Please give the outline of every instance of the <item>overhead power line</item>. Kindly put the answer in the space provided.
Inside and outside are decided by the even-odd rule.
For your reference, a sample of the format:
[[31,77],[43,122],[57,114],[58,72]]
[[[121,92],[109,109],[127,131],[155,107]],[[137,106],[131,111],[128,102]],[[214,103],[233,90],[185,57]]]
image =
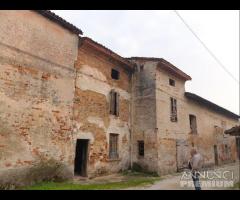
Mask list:
[[231,78],[239,84],[239,80],[238,80],[232,75],[230,71],[227,70],[227,69],[222,63],[216,56],[205,44],[198,36],[193,30],[186,22],[180,14],[175,10],[174,11],[176,14],[181,20],[190,31],[198,40],[203,46],[207,51],[214,59],[222,68]]

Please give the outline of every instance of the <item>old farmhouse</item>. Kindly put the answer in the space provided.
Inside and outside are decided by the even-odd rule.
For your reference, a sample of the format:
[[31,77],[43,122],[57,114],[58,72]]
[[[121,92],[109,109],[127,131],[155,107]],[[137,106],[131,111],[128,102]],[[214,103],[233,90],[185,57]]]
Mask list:
[[31,11],[12,11],[0,11],[0,186],[13,184],[18,185],[32,184],[36,181],[51,179],[70,179],[76,176],[94,177],[103,174],[113,173],[136,167],[146,171],[156,172],[160,175],[180,171],[186,167],[189,156],[189,151],[193,147],[203,154],[206,166],[219,165],[237,160],[237,147],[236,138],[223,132],[239,124],[239,116],[197,95],[185,91],[185,82],[191,80],[190,76],[162,58],[154,58],[138,57],[124,58],[102,45],[87,37],[83,37],[81,30],[53,13],[45,10]]

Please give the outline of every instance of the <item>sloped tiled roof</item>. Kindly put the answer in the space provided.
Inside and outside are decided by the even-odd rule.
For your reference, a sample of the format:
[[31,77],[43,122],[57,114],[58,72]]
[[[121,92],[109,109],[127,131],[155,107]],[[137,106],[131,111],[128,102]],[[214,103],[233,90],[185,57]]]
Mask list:
[[81,35],[84,33],[78,28],[72,24],[68,22],[59,16],[52,12],[48,10],[32,10],[55,22],[56,23],[76,34]]
[[199,104],[203,105],[208,108],[212,110],[222,114],[226,116],[230,117],[234,119],[239,119],[240,117],[240,116],[234,113],[233,113],[230,111],[207,100],[195,94],[189,92],[185,92],[185,96],[189,99],[199,103]]
[[119,55],[103,45],[95,41],[88,37],[81,37],[80,40],[79,44],[81,45],[84,41],[85,42],[92,47],[105,54],[106,55],[110,56],[114,59],[126,66],[131,70],[133,70],[134,66],[132,63],[125,58]]
[[192,78],[181,70],[179,69],[169,62],[162,58],[150,57],[130,57],[132,58],[128,58],[128,60],[139,60],[154,61],[158,62],[158,67],[159,67],[174,74],[175,75],[185,80],[191,80]]

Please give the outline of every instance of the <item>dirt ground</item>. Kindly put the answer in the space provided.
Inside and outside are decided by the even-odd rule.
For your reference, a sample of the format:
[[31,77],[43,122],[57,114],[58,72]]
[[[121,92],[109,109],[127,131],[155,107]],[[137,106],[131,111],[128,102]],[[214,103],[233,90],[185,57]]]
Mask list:
[[[128,190],[194,190],[194,188],[192,187],[188,187],[186,184],[183,188],[180,184],[181,178],[183,173],[177,173],[179,174],[170,175],[163,177],[162,176],[162,180],[156,182],[152,185],[150,186],[142,187],[128,188]],[[233,179],[234,183],[236,183],[240,181],[239,176],[240,167],[240,163],[238,161],[237,163],[225,165],[220,167],[216,167],[210,170],[208,170],[210,173],[214,171],[223,174],[225,171],[225,177],[227,181],[231,181],[232,179],[232,174],[227,172],[226,174],[226,170],[227,171],[233,172]],[[222,187],[218,186],[220,187],[202,187],[202,190],[222,190],[231,189],[228,187]],[[210,180],[217,180],[216,176],[215,178],[214,178]],[[200,179],[200,181],[204,181],[207,179]],[[208,176],[210,177],[212,178],[212,176]]]
[[[194,190],[194,187],[189,187],[189,185],[184,185],[186,186],[181,185],[181,180],[183,173],[182,171],[181,173],[177,173],[169,175],[159,177],[160,180],[151,185],[149,185],[138,187],[134,187],[128,188],[125,190]],[[124,175],[120,173],[118,174],[113,174],[105,176],[98,177],[91,179],[80,177],[75,177],[74,179],[74,183],[85,184],[94,184],[109,183],[125,181],[140,178],[139,173],[136,177],[133,173],[133,175]],[[229,172],[233,172],[233,180],[232,178],[232,174],[230,173],[226,173],[225,177],[227,181],[232,181],[235,183],[240,182],[239,175],[240,167],[240,163],[239,161],[237,162],[232,164],[228,164],[218,167],[217,167],[207,170],[210,174],[214,172],[221,173],[228,171]],[[232,189],[229,187],[220,187],[222,186],[214,187],[204,187],[203,185],[202,190],[221,190]],[[203,182],[208,179],[201,178],[199,182]],[[216,177],[212,178],[211,181],[218,180]],[[188,179],[190,180],[188,181],[192,183],[192,179]]]

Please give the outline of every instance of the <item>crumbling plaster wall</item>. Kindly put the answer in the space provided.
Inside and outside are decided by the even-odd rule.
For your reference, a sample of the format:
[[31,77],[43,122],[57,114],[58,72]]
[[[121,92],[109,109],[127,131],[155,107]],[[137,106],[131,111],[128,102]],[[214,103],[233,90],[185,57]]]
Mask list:
[[[157,163],[158,156],[157,155],[157,149],[158,145],[157,141],[156,118],[156,104],[155,79],[156,67],[154,62],[149,62],[147,66],[146,66],[144,61],[134,60],[131,60],[136,63],[136,66],[133,78],[132,105],[133,124],[132,141],[132,162],[137,164],[141,166],[143,170],[155,172],[158,168]],[[138,156],[138,141],[142,140],[144,141],[144,157]]]
[[[237,157],[236,144],[235,137],[224,134],[224,131],[238,124],[238,121],[231,118],[229,118],[224,115],[216,113],[205,107],[199,105],[198,103],[192,102],[188,99],[185,98],[186,108],[185,112],[186,122],[188,119],[188,124],[185,124],[187,131],[187,139],[191,145],[193,142],[199,150],[204,156],[206,166],[207,165],[215,165],[214,156],[214,145],[217,145],[218,151],[218,156],[219,164],[223,164],[223,163],[236,161]],[[190,114],[194,114],[197,118],[198,134],[195,136],[189,134],[190,128],[188,116]],[[229,148],[229,155],[226,154],[224,147],[226,144]]]
[[[76,64],[77,73],[76,80],[76,87],[74,109],[74,142],[78,139],[89,139],[90,143],[87,172],[88,176],[91,177],[114,172],[116,172],[129,168],[130,156],[130,93],[131,92],[130,81],[131,77],[130,72],[126,71],[121,64],[111,59],[107,56],[91,48],[85,44],[79,47],[78,60]],[[109,137],[110,133],[114,133],[119,134],[118,140],[119,142],[119,159],[115,160],[109,159]],[[110,91],[113,89],[120,94],[119,116],[110,115]],[[113,80],[111,77],[111,71],[113,67],[120,72],[120,80]]]
[[[197,103],[187,99],[184,95],[185,91],[185,81],[166,71],[157,66],[159,62],[155,61],[132,60],[137,66],[134,74],[133,83],[133,108],[132,112],[133,116],[133,161],[139,164],[145,169],[149,171],[155,171],[159,174],[167,174],[177,171],[177,151],[177,141],[186,141],[187,148],[183,148],[185,157],[189,158],[190,149],[194,146],[204,157],[206,166],[210,165],[214,165],[214,150],[213,145],[218,145],[218,150],[219,164],[227,162],[232,162],[236,160],[236,144],[234,137],[226,136],[223,133],[224,130],[236,125],[238,121],[212,111]],[[170,97],[177,98],[177,108],[178,122],[170,122]],[[198,135],[190,134],[190,129],[189,114],[194,114],[197,118],[197,125]],[[144,140],[145,144],[145,153],[144,157],[138,157],[137,140]],[[176,83],[175,87],[169,86],[169,78],[173,79]],[[230,153],[226,155],[224,147],[226,143],[230,148]]]
[[75,76],[74,63],[77,57],[78,41],[78,37],[55,23],[32,11],[0,11],[0,183],[5,185],[10,184],[17,184],[15,185],[27,184],[53,176],[58,176],[62,178],[68,178],[73,176],[73,162],[72,125],[74,89],[74,80]]
[[[223,129],[227,129],[239,123],[237,122],[238,121],[212,111],[199,104],[188,99],[184,96],[185,88],[185,82],[169,73],[158,68],[156,75],[156,90],[157,112],[157,122],[159,146],[158,151],[159,173],[163,174],[175,171],[177,170],[176,149],[176,140],[187,140],[189,151],[193,145],[203,154],[205,161],[205,165],[214,165],[214,150],[213,145],[216,144],[219,148],[219,156],[220,164],[227,159],[222,148],[227,143],[231,148],[230,161],[236,160],[236,153],[235,138],[233,137],[223,135]],[[178,122],[170,122],[170,97],[177,98],[177,110]],[[196,135],[190,134],[190,129],[189,114],[195,115],[197,119],[197,128],[198,134]],[[172,78],[176,83],[175,87],[169,85],[169,78]],[[217,132],[215,126],[219,127],[222,130]],[[225,127],[223,127],[223,122],[227,123]],[[187,152],[189,157],[189,152]]]

